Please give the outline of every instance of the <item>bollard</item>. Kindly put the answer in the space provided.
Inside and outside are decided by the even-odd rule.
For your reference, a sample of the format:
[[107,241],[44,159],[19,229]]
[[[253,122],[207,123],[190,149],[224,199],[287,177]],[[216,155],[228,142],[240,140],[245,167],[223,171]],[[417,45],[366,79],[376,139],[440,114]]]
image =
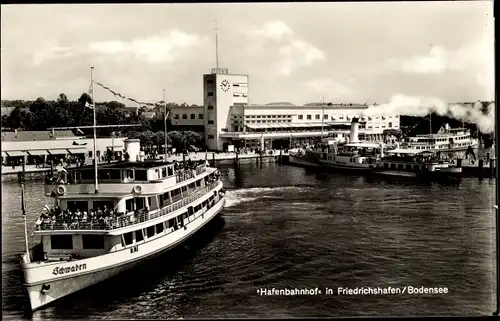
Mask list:
[[478,166],[478,174],[481,178],[483,175],[484,161],[483,159],[479,159]]

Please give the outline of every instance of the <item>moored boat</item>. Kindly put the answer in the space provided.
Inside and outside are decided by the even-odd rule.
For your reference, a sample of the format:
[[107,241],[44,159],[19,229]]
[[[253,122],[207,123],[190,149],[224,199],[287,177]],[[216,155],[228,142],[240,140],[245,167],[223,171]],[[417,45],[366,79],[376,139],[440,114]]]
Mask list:
[[436,134],[425,134],[407,138],[401,145],[402,148],[413,149],[420,151],[431,151],[450,152],[465,151],[469,148],[477,149],[479,147],[479,143],[477,139],[471,137],[471,133],[469,129],[463,128],[450,128],[449,124],[445,124]]
[[438,158],[437,153],[426,151],[422,151],[411,149],[398,149],[400,148],[389,151],[387,156],[381,158],[377,163],[372,173],[378,175],[398,177],[406,177],[421,178],[435,180],[456,180],[460,179],[462,171],[461,167],[457,166],[450,160]]

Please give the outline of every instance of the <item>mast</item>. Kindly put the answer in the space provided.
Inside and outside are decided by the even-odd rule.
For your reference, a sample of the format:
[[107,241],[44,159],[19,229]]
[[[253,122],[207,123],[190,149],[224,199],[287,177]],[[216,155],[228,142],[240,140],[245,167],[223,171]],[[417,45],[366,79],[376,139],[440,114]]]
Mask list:
[[94,98],[94,88],[93,73],[94,67],[90,67],[91,83],[91,95],[93,114],[93,148],[94,164],[94,168],[95,174],[94,172],[95,186],[95,194],[98,194],[98,160],[96,152],[96,106]]
[[20,178],[21,190],[21,200],[22,212],[24,223],[24,235],[25,239],[26,257],[25,263],[29,263],[31,261],[29,253],[28,233],[27,228],[27,220],[25,206],[25,163],[23,158],[22,165],[22,173]]
[[217,70],[219,68],[218,59],[218,36],[217,21],[214,21],[215,38],[216,44],[216,66]]
[[167,160],[168,155],[167,151],[168,141],[167,120],[168,116],[167,110],[166,95],[166,91],[167,90],[163,89],[163,93],[164,109],[164,125],[165,137],[164,141],[165,147],[164,153],[165,151],[165,163]]
[[321,127],[321,139],[323,142],[323,135],[324,119],[324,107],[325,103],[324,101],[324,97],[322,97],[322,118],[321,122],[322,120]]
[[430,112],[429,117],[430,134],[432,134],[432,112]]

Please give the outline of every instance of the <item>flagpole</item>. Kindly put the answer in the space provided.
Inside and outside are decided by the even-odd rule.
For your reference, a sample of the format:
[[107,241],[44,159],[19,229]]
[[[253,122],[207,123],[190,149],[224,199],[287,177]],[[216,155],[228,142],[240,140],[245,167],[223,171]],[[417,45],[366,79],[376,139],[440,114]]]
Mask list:
[[90,67],[91,83],[91,98],[93,106],[93,148],[94,164],[95,178],[94,176],[95,182],[95,194],[98,194],[98,160],[96,152],[96,106],[94,98],[94,88],[93,73],[94,67]]
[[168,153],[168,138],[167,121],[168,115],[167,110],[166,95],[166,91],[167,90],[163,89],[163,93],[164,109],[164,126],[165,136],[164,140],[165,148],[164,153],[165,151],[165,162],[167,161]]
[[26,254],[26,258],[25,263],[29,263],[30,261],[29,248],[28,237],[27,224],[27,220],[25,206],[25,183],[24,185],[25,177],[25,163],[23,159],[22,164],[22,171],[20,183],[21,183],[21,198],[22,212],[24,223],[24,232],[25,240]]
[[325,105],[324,101],[324,97],[321,99],[323,99],[322,106],[322,114],[321,118],[322,116],[321,132],[321,140],[323,143],[323,134],[324,128],[323,130],[324,118],[324,105]]

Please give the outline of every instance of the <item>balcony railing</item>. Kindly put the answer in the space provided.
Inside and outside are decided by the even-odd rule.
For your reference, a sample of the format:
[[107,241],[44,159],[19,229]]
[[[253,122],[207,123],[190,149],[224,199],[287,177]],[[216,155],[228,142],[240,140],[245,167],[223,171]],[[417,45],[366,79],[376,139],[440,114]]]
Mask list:
[[35,231],[50,230],[112,230],[129,226],[145,222],[171,213],[187,205],[204,196],[209,191],[215,188],[219,183],[219,181],[215,181],[204,187],[200,188],[189,196],[171,204],[166,206],[154,213],[148,212],[141,212],[138,214],[131,214],[119,217],[114,217],[103,223],[86,223],[77,221],[70,224],[53,223],[45,223],[35,226]]
[[205,172],[206,170],[206,166],[204,165],[200,165],[193,169],[185,169],[177,172],[176,175],[176,183],[179,183],[189,179],[191,179],[198,175]]

